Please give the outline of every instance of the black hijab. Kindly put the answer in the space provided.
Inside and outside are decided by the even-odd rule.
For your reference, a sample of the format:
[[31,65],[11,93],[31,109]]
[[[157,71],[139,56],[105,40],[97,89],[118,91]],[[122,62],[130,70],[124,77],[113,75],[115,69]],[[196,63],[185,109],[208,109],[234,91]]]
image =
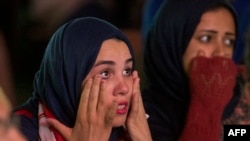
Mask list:
[[[154,140],[162,140],[166,141],[171,140],[177,140],[178,137],[183,127],[188,106],[190,98],[190,95],[188,83],[188,79],[184,71],[182,61],[184,53],[195,30],[200,21],[202,14],[206,12],[210,7],[216,4],[221,4],[231,12],[237,27],[236,16],[233,8],[228,3],[223,0],[170,0],[163,3],[160,10],[159,10],[148,34],[144,51],[144,68],[148,83],[146,87],[143,91],[143,96],[146,112],[150,115],[149,124]],[[235,106],[235,101],[233,105]]]
[[[104,20],[90,17],[85,17],[72,20],[63,25],[55,32],[51,38],[45,51],[43,59],[39,70],[36,74],[34,80],[34,86],[33,97],[28,100],[25,104],[17,109],[25,109],[29,111],[33,114],[33,123],[37,128],[38,100],[41,100],[60,122],[69,127],[73,127],[75,122],[80,96],[82,90],[81,85],[83,81],[91,69],[96,59],[102,44],[106,39],[117,38],[125,42],[127,45],[131,54],[132,58],[134,58],[132,47],[126,36],[117,28]],[[116,137],[111,136],[110,140],[114,140]],[[25,126],[25,120],[22,126]],[[32,130],[36,131],[37,129]]]

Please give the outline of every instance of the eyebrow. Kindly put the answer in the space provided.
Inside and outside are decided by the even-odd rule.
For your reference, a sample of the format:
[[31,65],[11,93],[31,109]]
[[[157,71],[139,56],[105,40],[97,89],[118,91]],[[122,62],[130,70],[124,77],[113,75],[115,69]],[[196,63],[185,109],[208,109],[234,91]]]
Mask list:
[[[110,60],[101,60],[97,62],[94,66],[95,67],[106,64],[107,65],[115,65],[116,63],[114,61]],[[127,64],[133,61],[133,60],[134,59],[130,58],[126,60],[125,63],[126,64]]]
[[[217,31],[211,30],[200,30],[203,32],[218,33]],[[227,32],[226,31],[226,35],[236,36],[236,34],[235,33]]]

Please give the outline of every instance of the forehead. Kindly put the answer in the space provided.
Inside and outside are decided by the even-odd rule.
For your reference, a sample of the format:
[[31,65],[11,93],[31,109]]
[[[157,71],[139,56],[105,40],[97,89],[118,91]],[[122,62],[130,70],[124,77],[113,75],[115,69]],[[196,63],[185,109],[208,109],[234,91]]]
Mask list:
[[131,58],[131,56],[130,52],[126,43],[121,40],[113,38],[114,39],[109,39],[104,41],[101,46],[99,53],[97,57],[97,60],[102,59],[111,59],[115,61],[121,59],[126,59]]
[[235,33],[235,22],[233,16],[229,10],[225,8],[217,8],[219,9],[214,9],[206,12],[202,15],[201,20],[197,28],[211,28],[219,30],[227,30],[227,32],[230,32]]

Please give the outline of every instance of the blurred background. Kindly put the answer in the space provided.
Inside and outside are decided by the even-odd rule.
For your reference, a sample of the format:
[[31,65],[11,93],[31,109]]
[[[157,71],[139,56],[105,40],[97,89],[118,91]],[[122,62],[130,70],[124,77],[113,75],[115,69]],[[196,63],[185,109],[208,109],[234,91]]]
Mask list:
[[[44,51],[50,38],[57,28],[72,18],[90,16],[101,18],[110,22],[122,30],[123,30],[130,40],[134,48],[136,56],[136,66],[143,81],[142,60],[142,51],[145,38],[148,30],[162,2],[168,0],[0,0],[0,80],[0,84],[11,101],[14,106],[21,104],[32,94],[33,81],[34,75],[39,68]],[[242,63],[242,56],[244,48],[244,34],[250,22],[250,0],[230,0],[238,12],[240,24],[239,23],[240,40],[236,52],[235,59],[238,63]]]
[[136,46],[140,46],[140,35],[141,16],[144,0],[0,0],[0,15],[1,19],[0,26],[0,84],[10,99],[13,105],[18,105],[25,101],[32,93],[33,81],[34,75],[39,68],[44,51],[50,38],[57,28],[64,23],[73,18],[87,16],[92,16],[104,19],[110,22],[126,32]]

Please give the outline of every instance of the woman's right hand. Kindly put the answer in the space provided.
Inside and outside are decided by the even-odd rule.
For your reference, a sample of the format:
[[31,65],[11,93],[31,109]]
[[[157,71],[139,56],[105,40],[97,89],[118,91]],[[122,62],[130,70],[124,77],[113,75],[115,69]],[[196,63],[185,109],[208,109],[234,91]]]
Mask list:
[[106,141],[109,139],[111,132],[113,119],[115,115],[116,105],[117,104],[114,100],[112,105],[110,106],[105,105],[103,101],[104,97],[107,95],[106,92],[106,86],[105,80],[101,80],[100,76],[98,74],[95,78],[87,80],[87,81],[82,92],[81,97],[79,104],[77,115],[74,127],[72,128],[67,127],[58,121],[58,120],[50,118],[51,119],[46,119],[49,124],[49,125],[56,129],[67,141],[103,141],[101,140]]

